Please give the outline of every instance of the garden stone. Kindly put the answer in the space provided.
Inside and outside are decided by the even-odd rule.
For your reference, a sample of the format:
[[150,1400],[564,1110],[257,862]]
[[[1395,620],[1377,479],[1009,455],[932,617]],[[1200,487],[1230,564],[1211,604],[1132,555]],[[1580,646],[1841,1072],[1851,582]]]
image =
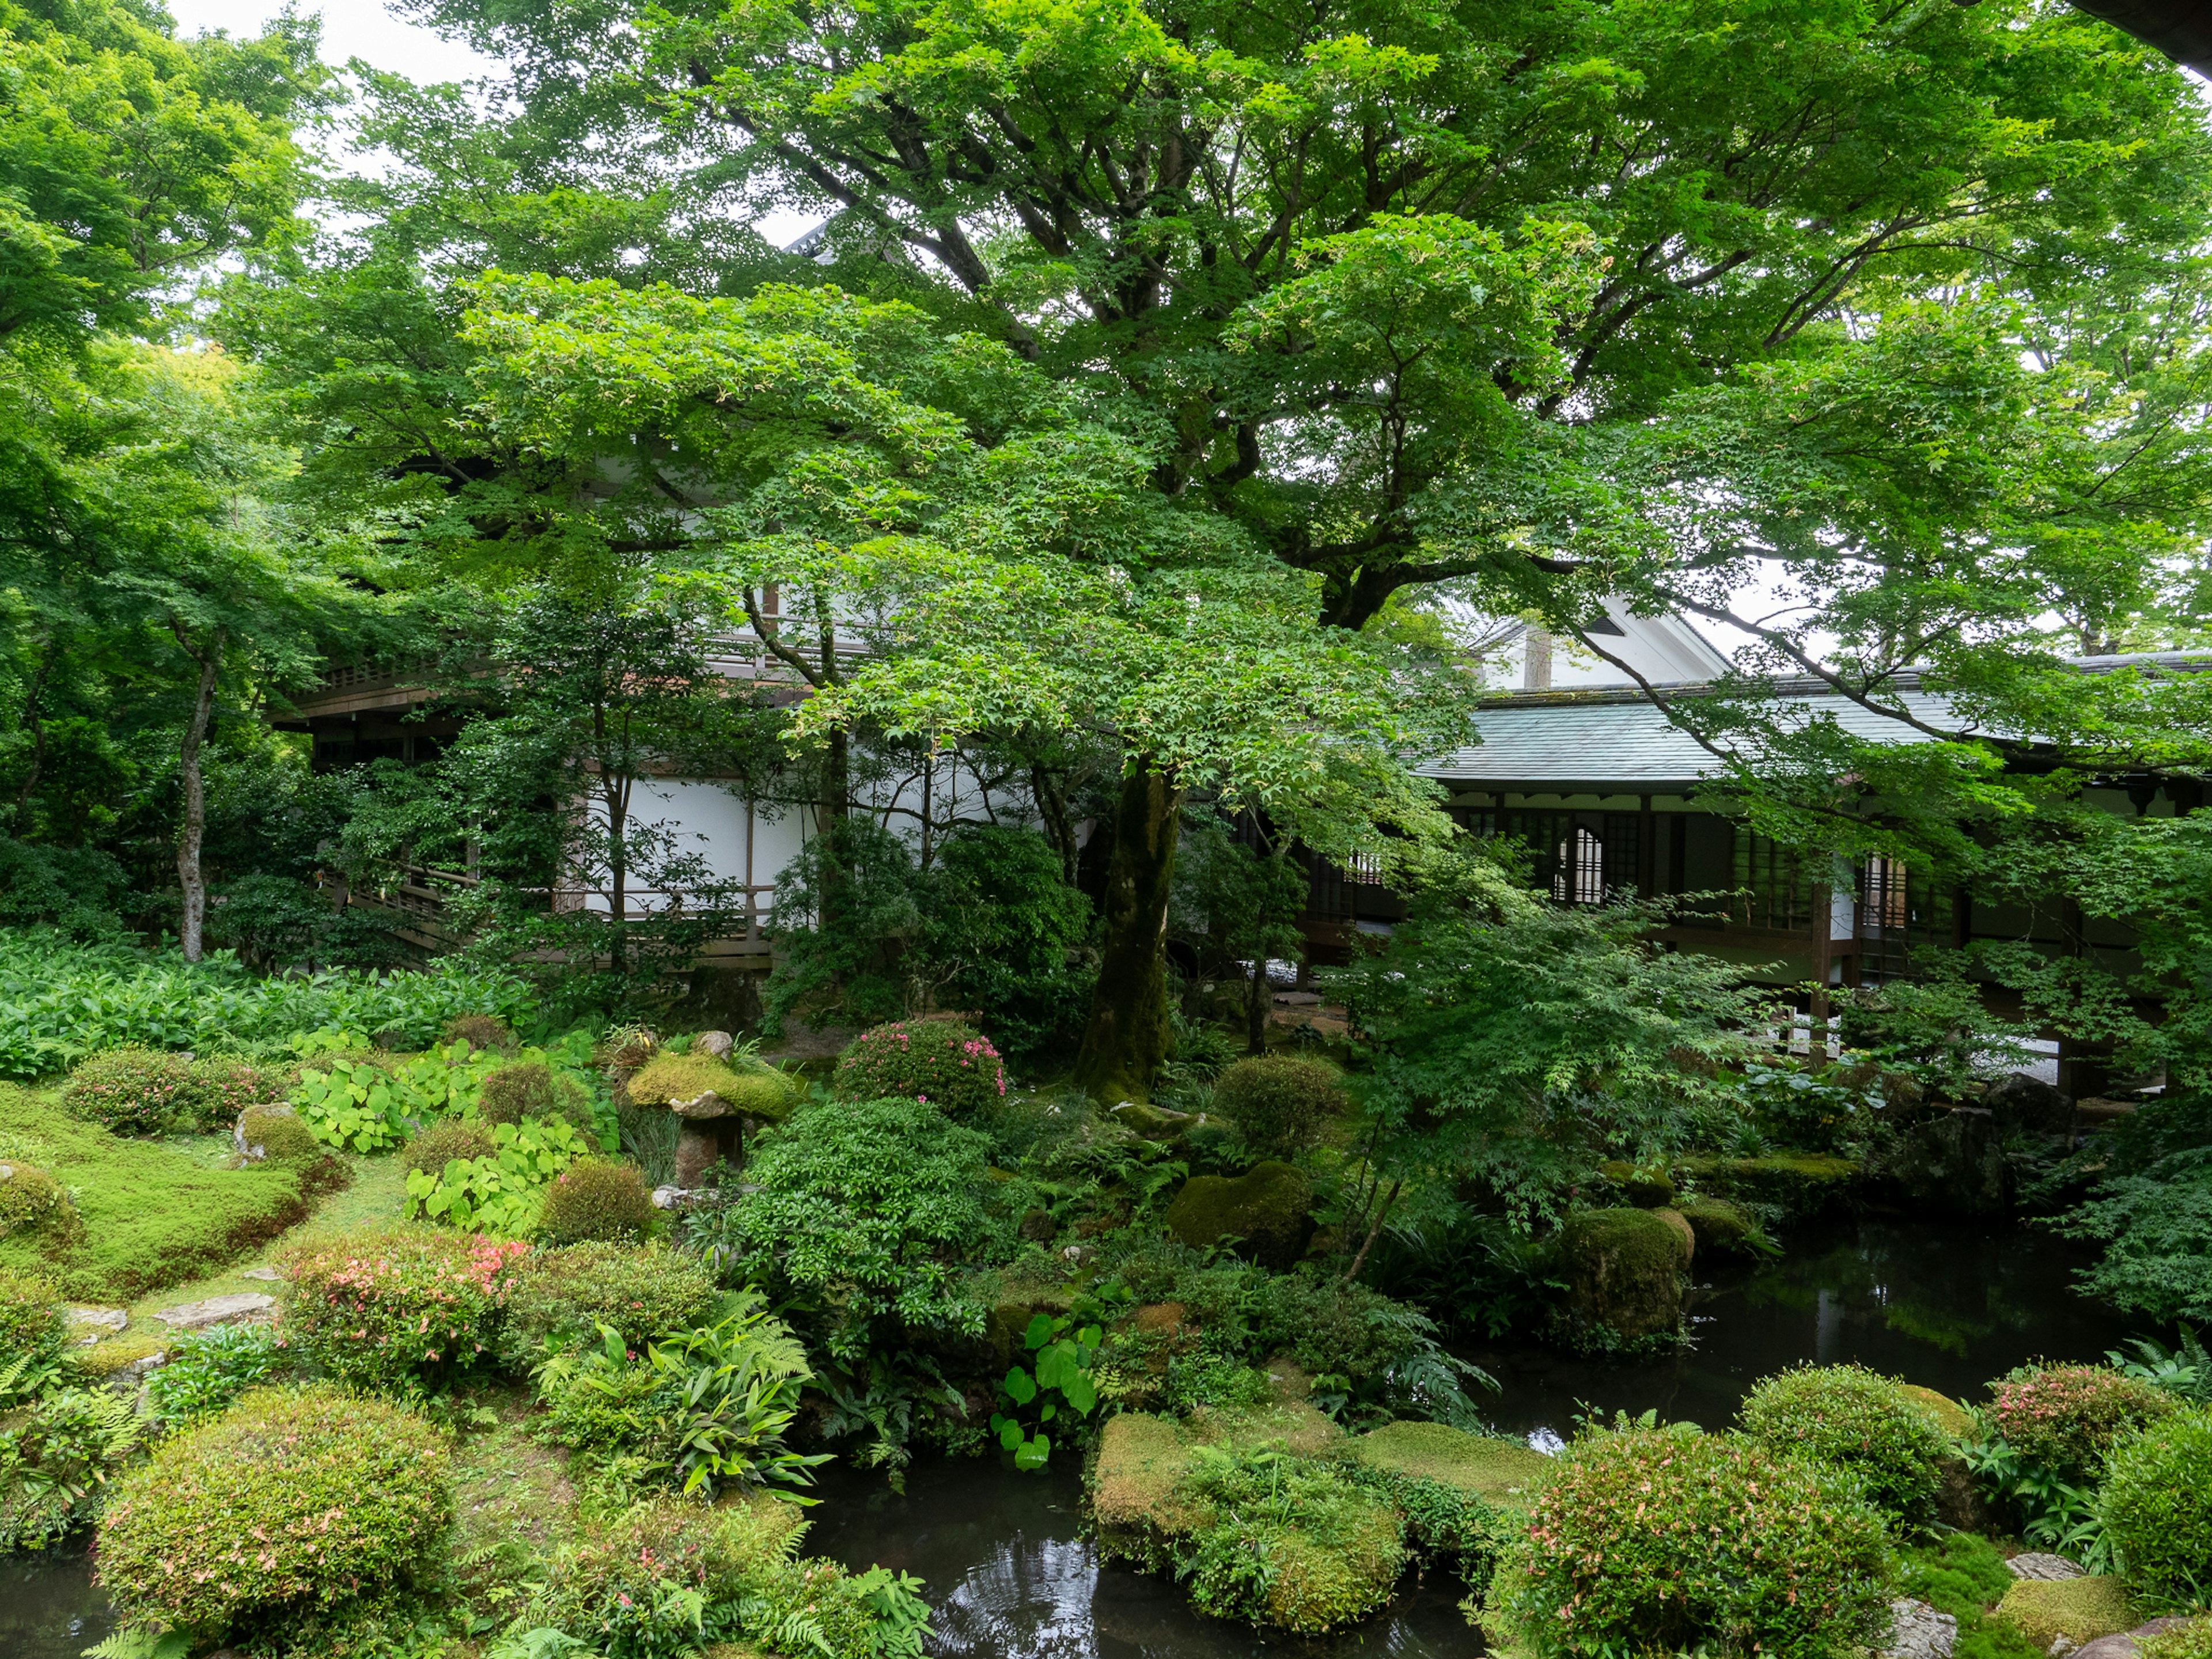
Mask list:
[[2044,1581],[2061,1581],[2083,1577],[2087,1575],[2082,1566],[2062,1556],[2046,1553],[2026,1553],[2008,1559],[2006,1565],[2015,1578]]
[[1303,1254],[1311,1227],[1308,1213],[1312,1198],[1311,1182],[1304,1174],[1285,1163],[1263,1161],[1239,1176],[1197,1176],[1187,1180],[1166,1210],[1165,1224],[1179,1241],[1193,1249],[1204,1249],[1231,1237],[1238,1239],[1245,1253],[1267,1267],[1285,1271]]
[[103,1334],[120,1334],[127,1328],[130,1315],[125,1309],[70,1304],[64,1307],[67,1322],[73,1326],[89,1328],[93,1333],[82,1338],[83,1345],[88,1346],[101,1340]]
[[234,1125],[233,1137],[235,1152],[240,1158],[252,1161],[260,1159],[264,1155],[264,1149],[259,1146],[248,1144],[246,1133],[246,1119],[249,1114],[258,1113],[264,1116],[296,1115],[294,1107],[278,1103],[249,1107],[241,1111]]
[[720,1138],[687,1121],[683,1124],[674,1154],[673,1183],[680,1188],[691,1189],[701,1186],[708,1171],[722,1160],[723,1148]]
[[141,1393],[149,1375],[167,1363],[168,1356],[166,1351],[155,1351],[118,1368],[103,1379],[105,1386],[120,1397],[134,1398]]
[[2033,1134],[2070,1135],[2074,1127],[2074,1107],[2072,1098],[2057,1087],[2024,1073],[2016,1073],[1993,1084],[1982,1098],[1982,1106],[1995,1113],[2000,1131],[2019,1129]]
[[691,1046],[691,1052],[706,1054],[718,1060],[727,1060],[734,1051],[735,1041],[729,1032],[720,1030],[710,1030],[700,1033],[696,1036]]
[[1954,1616],[1939,1611],[1925,1602],[1908,1598],[1892,1601],[1892,1632],[1882,1653],[1885,1659],[1950,1659],[1956,1640],[1959,1622]]
[[1680,1236],[1654,1212],[1624,1207],[1576,1213],[1569,1217],[1561,1242],[1573,1309],[1584,1319],[1631,1341],[1673,1331],[1679,1324],[1682,1311]]
[[282,1282],[283,1275],[273,1267],[261,1267],[245,1270],[240,1276],[245,1279],[265,1282]]
[[191,1331],[249,1320],[273,1310],[276,1303],[272,1296],[257,1292],[238,1292],[215,1297],[156,1311],[152,1316],[178,1331]]
[[1667,1225],[1676,1237],[1680,1255],[1680,1265],[1685,1268],[1688,1267],[1693,1258],[1696,1242],[1695,1232],[1689,1220],[1679,1212],[1670,1207],[1653,1208],[1650,1212]]

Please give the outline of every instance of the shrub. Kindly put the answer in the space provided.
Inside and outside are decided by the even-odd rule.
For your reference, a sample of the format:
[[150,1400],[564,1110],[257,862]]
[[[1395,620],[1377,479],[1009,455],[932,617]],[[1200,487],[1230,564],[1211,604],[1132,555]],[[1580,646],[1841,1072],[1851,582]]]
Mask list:
[[67,1189],[48,1172],[21,1161],[0,1162],[0,1238],[15,1233],[52,1232],[67,1234],[75,1231],[76,1217]]
[[63,1536],[82,1520],[100,1488],[137,1444],[144,1429],[129,1401],[103,1389],[71,1389],[47,1394],[23,1411],[9,1413],[0,1428],[0,1552],[39,1547]]
[[227,1128],[251,1107],[280,1102],[285,1094],[285,1085],[277,1073],[240,1059],[220,1058],[196,1060],[191,1069],[193,1126],[212,1133]]
[[721,1294],[710,1272],[696,1259],[663,1248],[594,1242],[533,1251],[519,1261],[512,1273],[508,1300],[509,1330],[515,1344],[549,1341],[557,1346],[575,1335],[592,1336],[601,1324],[617,1330],[629,1347],[641,1350],[653,1336],[699,1325],[711,1314]]
[[2075,1480],[2094,1478],[2115,1445],[2140,1429],[2175,1412],[2179,1402],[2153,1385],[2102,1366],[2021,1367],[1995,1385],[1992,1416],[2002,1436],[2023,1456]]
[[266,1325],[221,1326],[178,1338],[165,1363],[149,1375],[147,1383],[155,1415],[171,1427],[183,1427],[225,1410],[245,1391],[264,1382],[291,1363],[284,1340]]
[[2212,1413],[2196,1411],[2168,1417],[2112,1452],[2096,1510],[2131,1583],[2139,1589],[2170,1600],[2201,1603],[2212,1599]]
[[544,1194],[538,1224],[539,1234],[556,1245],[588,1242],[629,1242],[651,1233],[659,1218],[650,1191],[635,1167],[602,1158],[586,1158],[574,1163],[555,1179]]
[[1336,1409],[1338,1401],[1352,1402],[1352,1415],[1368,1419],[1403,1415],[1452,1418],[1474,1414],[1463,1389],[1469,1382],[1492,1386],[1484,1373],[1448,1354],[1438,1343],[1437,1324],[1419,1310],[1338,1276],[1310,1270],[1280,1276],[1255,1276],[1249,1315],[1254,1352],[1261,1357],[1286,1352],[1313,1378],[1316,1393]]
[[831,1087],[841,1098],[857,1100],[902,1097],[931,1104],[957,1118],[994,1103],[1006,1094],[1006,1082],[1002,1058],[987,1039],[967,1025],[950,1020],[906,1020],[878,1026],[862,1033],[849,1044],[837,1063]]
[[873,1321],[891,1316],[913,1331],[982,1332],[988,1310],[964,1286],[965,1266],[1011,1248],[1010,1229],[987,1210],[980,1196],[988,1180],[987,1137],[946,1121],[934,1107],[903,1099],[861,1103],[824,1102],[804,1107],[784,1128],[764,1134],[747,1173],[754,1188],[720,1211],[699,1211],[693,1237],[716,1264],[751,1283],[777,1285],[822,1321],[823,1339],[839,1358],[856,1359],[866,1352]]
[[68,1343],[66,1319],[55,1285],[44,1275],[0,1267],[0,1352],[9,1362],[20,1356],[30,1356],[33,1362],[58,1354]]
[[1633,1430],[1584,1436],[1565,1452],[1535,1498],[1526,1545],[1499,1573],[1489,1603],[1501,1631],[1542,1656],[1592,1656],[1624,1651],[1688,1652],[1705,1646],[1797,1659],[1879,1645],[1887,1631],[1890,1560],[1882,1517],[1860,1498],[1853,1477],[1804,1460],[1779,1456],[1751,1442],[1688,1431]]
[[143,1048],[124,1048],[94,1055],[76,1066],[63,1091],[63,1100],[72,1113],[120,1135],[143,1136],[159,1134],[179,1126],[189,1118],[197,1103],[191,1061],[185,1055]]
[[1214,1108],[1238,1126],[1249,1146],[1261,1157],[1288,1159],[1317,1144],[1325,1121],[1347,1106],[1339,1072],[1323,1060],[1291,1056],[1260,1056],[1238,1060],[1222,1072],[1213,1086]]
[[408,1581],[433,1561],[453,1516],[449,1457],[441,1435],[413,1413],[323,1385],[296,1390],[264,1389],[246,1395],[225,1415],[171,1441],[120,1482],[100,1522],[97,1576],[127,1621],[170,1624],[214,1639]]
[[512,1051],[519,1045],[514,1032],[505,1022],[494,1016],[479,1013],[464,1013],[447,1022],[440,1036],[441,1043],[447,1045],[465,1041],[474,1049],[504,1053]]
[[285,1329],[309,1355],[343,1382],[401,1394],[442,1386],[473,1365],[499,1338],[510,1275],[530,1247],[416,1226],[370,1229],[293,1248],[280,1262],[290,1282]]
[[465,1162],[495,1156],[498,1148],[484,1125],[462,1117],[436,1120],[418,1130],[409,1141],[404,1156],[404,1168],[441,1176],[448,1164],[457,1159]]
[[2142,1640],[2136,1646],[2144,1659],[2212,1659],[2212,1617],[2193,1619]]
[[515,1124],[526,1120],[559,1117],[587,1130],[592,1125],[591,1103],[584,1091],[573,1079],[558,1075],[543,1060],[524,1060],[501,1066],[484,1075],[477,1095],[477,1113],[485,1123]]
[[247,1108],[239,1117],[239,1137],[249,1150],[249,1156],[258,1156],[280,1164],[315,1164],[327,1155],[325,1146],[293,1109],[264,1105]]
[[1802,1366],[1763,1379],[1741,1407],[1740,1419],[1747,1432],[1779,1455],[1796,1450],[1817,1461],[1849,1470],[1862,1479],[1868,1499],[1893,1523],[1917,1525],[1932,1518],[1949,1443],[1929,1411],[1905,1394],[1901,1384],[1855,1364],[1825,1367]]

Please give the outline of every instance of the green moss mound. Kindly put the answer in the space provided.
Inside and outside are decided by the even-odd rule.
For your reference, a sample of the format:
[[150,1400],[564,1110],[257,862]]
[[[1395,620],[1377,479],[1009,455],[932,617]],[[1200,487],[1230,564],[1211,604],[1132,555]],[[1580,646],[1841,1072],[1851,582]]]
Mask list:
[[1894,1523],[1919,1526],[1933,1517],[1950,1444],[1931,1412],[1905,1392],[1902,1383],[1855,1364],[1825,1367],[1801,1366],[1765,1378],[1754,1387],[1740,1410],[1740,1420],[1747,1434],[1782,1455],[1793,1451],[1855,1474],[1863,1481],[1869,1499]]
[[1652,1211],[1622,1207],[1581,1212],[1569,1217],[1561,1238],[1561,1259],[1569,1281],[1571,1306],[1580,1316],[1626,1340],[1634,1341],[1672,1333],[1681,1317],[1681,1242],[1675,1230]]
[[18,1356],[47,1354],[58,1351],[66,1340],[66,1320],[55,1283],[42,1273],[0,1267],[0,1352],[9,1364]]
[[443,1436],[421,1417],[392,1404],[351,1396],[331,1386],[249,1393],[220,1419],[174,1438],[118,1483],[99,1526],[98,1577],[126,1620],[167,1622],[212,1638],[269,1625],[409,1580],[430,1565],[453,1516],[448,1454]]
[[1760,1236],[1757,1223],[1749,1213],[1735,1204],[1716,1199],[1698,1199],[1683,1202],[1678,1210],[1690,1226],[1698,1248],[1712,1253],[1747,1254],[1756,1248],[1754,1241]]
[[1241,1059],[1221,1072],[1213,1088],[1213,1108],[1239,1127],[1249,1146],[1261,1158],[1287,1159],[1316,1145],[1327,1120],[1348,1108],[1340,1072],[1323,1060],[1287,1055],[1270,1055]]
[[641,1174],[633,1166],[601,1158],[584,1158],[573,1164],[553,1181],[544,1194],[538,1230],[540,1237],[555,1244],[634,1242],[653,1231],[659,1216]]
[[2015,1627],[2035,1648],[2046,1652],[2063,1636],[2075,1645],[2133,1629],[2139,1620],[2123,1581],[2114,1577],[2095,1576],[2061,1581],[2018,1580],[2007,1589],[1997,1607],[1998,1615]]
[[1518,1443],[1470,1434],[1439,1423],[1407,1420],[1388,1424],[1352,1441],[1352,1455],[1365,1465],[1411,1478],[1438,1481],[1502,1508],[1525,1510],[1532,1501],[1533,1487],[1551,1471],[1553,1460]]
[[637,1106],[666,1106],[691,1101],[708,1092],[714,1093],[738,1115],[773,1123],[784,1122],[800,1098],[794,1080],[769,1066],[735,1067],[706,1054],[656,1054],[627,1084],[630,1100]]
[[1800,1221],[1847,1207],[1856,1195],[1863,1170],[1857,1161],[1828,1155],[1806,1153],[1752,1158],[1717,1159],[1697,1157],[1680,1161],[1679,1173],[1693,1177],[1702,1191],[1764,1206],[1784,1222]]
[[1282,1270],[1296,1261],[1304,1249],[1310,1230],[1308,1212],[1313,1194],[1309,1178],[1291,1165],[1273,1160],[1261,1162],[1239,1176],[1198,1176],[1187,1180],[1166,1211],[1165,1224],[1177,1240],[1194,1248],[1206,1248],[1235,1237],[1247,1253],[1263,1265]]
[[247,1108],[240,1116],[238,1135],[248,1149],[248,1156],[288,1164],[312,1164],[320,1162],[328,1151],[292,1109],[279,1105],[259,1105]]
[[14,1132],[39,1142],[46,1169],[55,1180],[75,1190],[81,1230],[64,1238],[46,1231],[0,1237],[0,1266],[47,1273],[69,1299],[119,1304],[216,1271],[308,1216],[315,1169],[264,1161],[236,1169],[218,1166],[210,1155],[222,1149],[204,1142],[198,1153],[163,1144],[116,1136],[11,1085],[0,1085],[0,1132]]
[[66,1188],[49,1172],[21,1160],[0,1160],[0,1239],[15,1234],[39,1234],[65,1243],[80,1225]]
[[2194,1601],[2206,1595],[2212,1576],[2212,1412],[2200,1410],[2167,1418],[2123,1444],[2111,1455],[2096,1505],[2108,1537],[2117,1547],[2128,1578],[2143,1590],[2172,1601]]
[[1936,1390],[1917,1385],[1899,1384],[1902,1393],[1928,1411],[1942,1431],[1954,1440],[1968,1438],[1975,1434],[1977,1426],[1972,1417],[1962,1405]]

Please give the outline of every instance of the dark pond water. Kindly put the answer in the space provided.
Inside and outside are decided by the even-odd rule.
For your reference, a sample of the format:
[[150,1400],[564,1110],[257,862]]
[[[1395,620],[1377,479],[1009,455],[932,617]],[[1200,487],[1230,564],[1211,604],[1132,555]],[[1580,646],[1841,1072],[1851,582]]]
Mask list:
[[[1984,1383],[2028,1358],[2094,1361],[2130,1334],[2125,1323],[2067,1288],[2082,1257],[2075,1247],[2036,1232],[1871,1219],[1793,1237],[1785,1258],[1699,1270],[1691,1310],[1698,1340],[1692,1351],[1650,1364],[1614,1367],[1530,1351],[1469,1352],[1503,1383],[1487,1408],[1494,1425],[1540,1444],[1570,1431],[1578,1409],[1644,1411],[1721,1428],[1757,1378],[1800,1361],[1857,1361],[1972,1402],[1985,1399]],[[938,1611],[933,1650],[948,1659],[1204,1659],[1266,1650],[1300,1659],[1370,1655],[1407,1659],[1480,1652],[1479,1641],[1455,1609],[1462,1589],[1448,1575],[1407,1585],[1387,1614],[1325,1643],[1270,1638],[1196,1615],[1172,1582],[1100,1565],[1083,1530],[1079,1478],[1072,1464],[1032,1475],[975,1462],[917,1465],[903,1497],[890,1492],[881,1475],[829,1471],[806,1547],[860,1568],[877,1562],[921,1576]],[[82,1551],[0,1558],[0,1659],[74,1659],[110,1628]]]

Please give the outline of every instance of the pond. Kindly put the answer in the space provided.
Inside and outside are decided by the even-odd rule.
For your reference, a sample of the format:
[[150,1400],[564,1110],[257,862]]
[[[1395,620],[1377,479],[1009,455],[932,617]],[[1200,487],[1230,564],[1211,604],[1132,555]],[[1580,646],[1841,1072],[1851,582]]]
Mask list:
[[[1486,1407],[1495,1426],[1545,1446],[1571,1432],[1578,1410],[1658,1410],[1662,1417],[1723,1428],[1756,1379],[1796,1363],[1856,1361],[1971,1401],[1983,1399],[1982,1384],[2030,1358],[2094,1361],[2130,1334],[2125,1322],[2069,1290],[2079,1249],[2035,1231],[1869,1219],[1794,1235],[1786,1257],[1699,1269],[1691,1306],[1695,1346],[1657,1362],[1615,1367],[1531,1350],[1469,1351],[1503,1385]],[[890,1492],[881,1474],[831,1471],[805,1547],[860,1568],[877,1562],[921,1576],[939,1613],[932,1650],[949,1659],[1195,1659],[1266,1650],[1323,1659],[1354,1653],[1411,1659],[1478,1650],[1455,1606],[1462,1590],[1447,1574],[1410,1583],[1386,1614],[1328,1642],[1272,1638],[1196,1615],[1172,1582],[1100,1564],[1084,1529],[1078,1474],[1072,1462],[1032,1476],[979,1462],[918,1464],[902,1497]],[[0,1559],[0,1654],[6,1659],[73,1659],[109,1628],[82,1551]]]

